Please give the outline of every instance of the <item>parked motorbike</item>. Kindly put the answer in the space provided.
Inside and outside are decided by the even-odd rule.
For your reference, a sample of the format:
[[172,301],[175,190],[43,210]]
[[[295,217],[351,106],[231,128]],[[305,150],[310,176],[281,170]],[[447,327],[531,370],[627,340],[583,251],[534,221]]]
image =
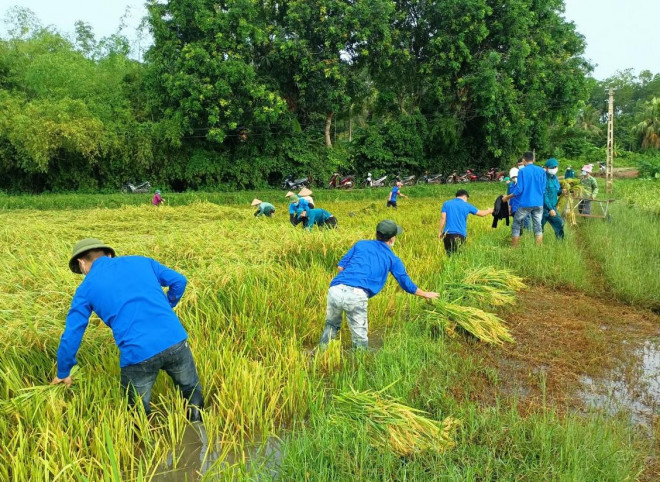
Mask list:
[[440,184],[444,182],[443,175],[440,173],[432,175],[429,174],[429,171],[426,171],[423,176],[422,176],[417,180],[417,184]]
[[390,186],[395,186],[397,182],[401,182],[404,186],[410,186],[414,185],[416,180],[416,176],[412,175],[401,178],[398,174],[397,176],[395,176],[394,180],[390,182]]
[[282,184],[282,189],[289,190],[294,190],[299,189],[303,187],[309,187],[310,182],[308,177],[294,179],[293,175],[289,174],[285,179]]
[[377,179],[373,179],[372,174],[373,173],[369,172],[366,179],[363,182],[363,186],[366,187],[373,187],[371,188],[380,187],[385,187],[386,185],[387,179],[387,175],[381,177]]
[[607,168],[606,167],[606,163],[602,162],[599,162],[599,173],[603,175],[606,175]]
[[469,169],[467,169],[465,174],[461,177],[465,178],[459,182],[473,182],[477,181],[478,177],[474,171]]
[[454,184],[459,182],[459,176],[457,171],[455,169],[446,179],[446,183],[449,184]]
[[130,182],[127,182],[122,185],[121,192],[124,193],[136,194],[139,193],[149,193],[151,190],[151,186],[150,182],[146,181],[138,185],[137,186]]
[[330,189],[350,189],[354,187],[355,183],[355,176],[353,175],[342,176],[338,173],[334,173],[329,182],[328,187]]

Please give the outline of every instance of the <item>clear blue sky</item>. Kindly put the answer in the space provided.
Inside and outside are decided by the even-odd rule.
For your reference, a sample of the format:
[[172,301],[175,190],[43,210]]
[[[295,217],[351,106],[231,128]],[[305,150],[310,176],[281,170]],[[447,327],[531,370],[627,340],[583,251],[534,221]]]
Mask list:
[[[660,73],[660,50],[656,42],[658,20],[660,16],[660,0],[566,0],[566,19],[576,23],[579,32],[586,36],[587,46],[585,55],[595,66],[594,77],[604,79],[617,71],[632,68],[638,73],[642,70],[650,70],[654,73]],[[92,25],[97,38],[115,33],[127,7],[131,8],[124,34],[132,38],[141,18],[146,12],[142,0],[20,0],[0,0],[0,15],[4,18],[8,8],[17,4],[32,10],[44,25],[52,25],[64,33],[73,33],[75,20],[82,20]],[[0,31],[4,34],[4,26]]]

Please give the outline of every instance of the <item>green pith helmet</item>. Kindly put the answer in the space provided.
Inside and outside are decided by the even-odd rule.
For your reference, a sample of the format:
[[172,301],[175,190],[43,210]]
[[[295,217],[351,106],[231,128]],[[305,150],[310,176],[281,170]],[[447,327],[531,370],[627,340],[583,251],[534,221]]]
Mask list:
[[72,250],[72,255],[69,261],[69,267],[72,272],[78,274],[82,274],[79,266],[77,260],[79,257],[88,251],[95,249],[102,249],[113,257],[117,256],[113,248],[105,244],[100,240],[96,238],[86,238],[76,243]]
[[382,220],[377,226],[376,231],[388,239],[392,238],[394,236],[400,235],[404,230],[392,220]]

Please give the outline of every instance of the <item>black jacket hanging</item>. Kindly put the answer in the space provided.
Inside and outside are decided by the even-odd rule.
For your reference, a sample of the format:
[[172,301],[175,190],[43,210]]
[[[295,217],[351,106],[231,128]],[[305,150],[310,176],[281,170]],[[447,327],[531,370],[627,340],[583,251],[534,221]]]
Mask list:
[[499,220],[506,219],[506,225],[509,226],[509,206],[507,201],[503,201],[503,195],[499,195],[495,201],[492,215],[493,219],[492,227],[496,228]]

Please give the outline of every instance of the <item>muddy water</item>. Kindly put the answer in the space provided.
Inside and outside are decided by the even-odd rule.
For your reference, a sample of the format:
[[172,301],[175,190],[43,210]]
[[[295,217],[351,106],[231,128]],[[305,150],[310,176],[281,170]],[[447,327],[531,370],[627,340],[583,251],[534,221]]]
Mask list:
[[[197,423],[186,429],[181,445],[169,454],[166,462],[151,480],[155,482],[175,482],[186,481],[191,482],[201,480],[205,474],[210,475],[222,473],[222,481],[231,476],[233,467],[244,464],[248,473],[252,467],[261,467],[260,473],[267,473],[270,479],[277,477],[281,460],[281,439],[276,437],[268,437],[263,442],[246,444],[242,449],[223,450],[221,444],[217,443],[209,449],[209,442],[203,424]],[[237,467],[236,476],[240,475]]]
[[578,394],[587,407],[602,410],[610,414],[627,413],[633,423],[652,428],[655,420],[660,414],[660,340],[650,340],[631,350],[631,356],[627,363],[601,378],[593,378],[583,375],[580,380],[582,387]]

